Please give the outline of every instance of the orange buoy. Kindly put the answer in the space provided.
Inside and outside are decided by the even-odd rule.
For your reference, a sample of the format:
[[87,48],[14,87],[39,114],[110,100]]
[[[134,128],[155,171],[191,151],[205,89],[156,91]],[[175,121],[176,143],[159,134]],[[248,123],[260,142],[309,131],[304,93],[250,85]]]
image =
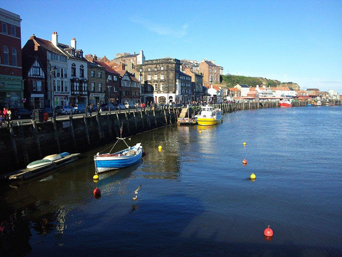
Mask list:
[[100,189],[96,187],[93,192],[94,196],[98,196],[101,195],[101,190]]
[[264,236],[267,237],[272,237],[273,235],[273,231],[274,230],[270,229],[270,225],[268,225],[268,229],[267,227],[264,231]]
[[247,164],[247,160],[245,159],[241,162],[245,165]]

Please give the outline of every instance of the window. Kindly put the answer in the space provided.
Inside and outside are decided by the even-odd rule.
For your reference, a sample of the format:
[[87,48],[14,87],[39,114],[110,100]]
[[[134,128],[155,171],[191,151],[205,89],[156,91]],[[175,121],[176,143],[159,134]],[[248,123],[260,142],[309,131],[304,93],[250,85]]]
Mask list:
[[159,69],[164,70],[164,67],[162,67]]
[[117,92],[117,90],[115,86],[113,88],[114,93],[115,92]]
[[164,85],[162,83],[160,86],[160,91],[164,91],[163,90]]
[[151,71],[150,67],[149,69],[148,67],[148,71]]
[[109,74],[107,80],[111,81],[112,80],[112,76],[110,75]]
[[76,65],[77,64],[73,63],[71,69],[71,76],[75,77],[76,75]]
[[102,78],[102,72],[100,70],[98,73],[98,78]]
[[61,67],[60,72],[61,78],[65,77],[64,76],[64,69],[62,68]]
[[59,80],[57,80],[57,91],[60,92],[61,90],[61,81]]
[[154,80],[157,80],[158,79],[158,75],[154,75]]
[[4,63],[5,65],[9,65],[9,50],[7,46],[4,46]]
[[99,92],[102,92],[102,83],[99,83]]
[[163,80],[164,80],[164,75],[160,75],[160,79]]
[[117,76],[113,76],[114,81],[117,81]]
[[95,71],[93,70],[91,70],[91,77],[95,77]]
[[84,77],[84,67],[82,64],[80,67],[80,77]]
[[93,81],[91,84],[91,91],[94,92],[95,90],[95,83]]
[[2,22],[2,33],[4,34],[8,34],[7,25],[7,23]]
[[37,83],[37,91],[42,91],[42,81],[38,80],[40,81],[36,81]]
[[11,34],[12,36],[16,36],[16,27],[13,25],[11,25]]
[[148,75],[147,78],[147,80],[151,80],[151,75]]
[[59,56],[60,60],[60,61],[65,62],[67,62],[67,60],[66,56]]

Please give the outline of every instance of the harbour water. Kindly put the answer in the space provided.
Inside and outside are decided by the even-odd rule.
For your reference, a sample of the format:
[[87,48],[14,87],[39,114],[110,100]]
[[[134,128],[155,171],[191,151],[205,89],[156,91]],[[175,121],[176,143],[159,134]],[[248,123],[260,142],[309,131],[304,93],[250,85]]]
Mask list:
[[[0,186],[0,256],[200,256],[342,256],[342,181],[341,134],[342,106],[332,107],[308,107],[284,109],[266,109],[243,111],[225,115],[223,123],[214,127],[186,126],[170,126],[134,136],[130,144],[141,142],[146,153],[141,163],[127,169],[101,174],[98,183],[93,182],[94,169],[93,155],[107,146],[82,154],[80,160],[54,173],[26,183]],[[263,233],[269,224],[275,235],[267,240]],[[141,184],[137,202],[132,200],[133,191]],[[97,186],[102,193],[100,198],[94,199],[93,191]],[[257,176],[255,180],[249,179],[252,172]],[[243,158],[247,160],[247,165],[242,165]]]

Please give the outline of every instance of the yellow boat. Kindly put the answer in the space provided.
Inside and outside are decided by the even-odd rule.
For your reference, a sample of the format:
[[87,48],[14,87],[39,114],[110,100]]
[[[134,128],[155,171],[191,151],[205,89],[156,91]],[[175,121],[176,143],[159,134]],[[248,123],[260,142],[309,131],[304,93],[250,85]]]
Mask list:
[[223,120],[222,112],[221,109],[217,108],[212,107],[214,106],[210,106],[206,105],[208,106],[203,106],[202,105],[200,114],[197,117],[197,122],[199,125],[206,126],[215,125],[222,122]]

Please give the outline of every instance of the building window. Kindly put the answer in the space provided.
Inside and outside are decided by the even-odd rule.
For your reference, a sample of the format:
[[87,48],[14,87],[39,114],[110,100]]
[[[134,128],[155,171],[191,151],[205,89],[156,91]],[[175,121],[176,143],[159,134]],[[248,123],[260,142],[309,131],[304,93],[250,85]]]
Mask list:
[[98,73],[98,78],[102,78],[102,72],[100,70]]
[[37,83],[37,91],[42,91],[42,81],[36,81]]
[[62,68],[61,67],[60,72],[61,78],[65,77],[64,76],[64,69]]
[[16,27],[13,25],[11,25],[11,34],[12,36],[16,36]]
[[117,81],[117,76],[113,76],[114,81]]
[[162,83],[160,86],[160,91],[165,91],[163,90],[164,86]]
[[7,46],[4,46],[4,63],[5,65],[9,65],[9,50]]
[[148,79],[150,82],[151,78],[151,75],[148,75],[147,77],[147,81]]
[[149,71],[152,69],[148,68],[148,72]]
[[160,75],[160,79],[163,80],[164,80],[164,75]]
[[164,67],[162,67],[159,69],[164,70]]
[[95,71],[93,69],[91,72],[91,77],[95,77]]
[[99,83],[99,92],[102,92],[102,83]]
[[112,76],[110,75],[108,75],[107,80],[110,81],[112,80]]
[[75,77],[76,75],[76,65],[77,64],[73,63],[71,69],[71,76]]
[[91,91],[94,92],[95,90],[95,83],[93,81],[91,84]]
[[8,34],[7,23],[4,23],[3,21],[2,26],[2,33],[4,34]]
[[84,75],[84,67],[82,64],[80,67],[80,77],[82,77],[83,79]]
[[154,75],[154,80],[157,80],[158,79],[158,75]]
[[114,93],[115,92],[117,92],[117,90],[115,86],[113,88]]

